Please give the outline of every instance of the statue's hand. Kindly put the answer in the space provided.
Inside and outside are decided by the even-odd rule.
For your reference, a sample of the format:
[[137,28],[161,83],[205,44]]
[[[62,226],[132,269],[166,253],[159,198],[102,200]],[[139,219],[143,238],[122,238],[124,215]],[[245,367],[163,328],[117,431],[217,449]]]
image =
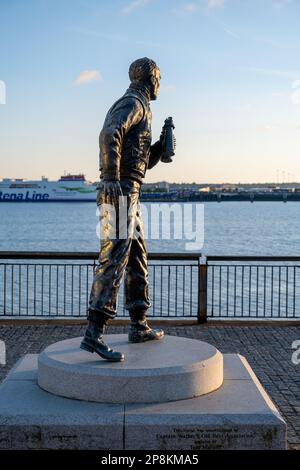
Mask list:
[[106,181],[102,181],[101,186],[102,184],[103,197],[106,204],[117,205],[119,202],[119,197],[123,197],[122,189],[119,181],[115,180],[104,180]]
[[[166,126],[164,125],[161,132],[159,141],[160,141],[163,147],[164,148],[166,140]],[[173,132],[172,135],[174,151],[176,148],[176,138]]]
[[163,125],[162,130],[160,136],[159,141],[162,147],[163,149],[165,145],[165,143],[166,133],[165,128]]
[[176,147],[176,138],[173,133],[172,139],[173,145],[173,149],[175,153]]

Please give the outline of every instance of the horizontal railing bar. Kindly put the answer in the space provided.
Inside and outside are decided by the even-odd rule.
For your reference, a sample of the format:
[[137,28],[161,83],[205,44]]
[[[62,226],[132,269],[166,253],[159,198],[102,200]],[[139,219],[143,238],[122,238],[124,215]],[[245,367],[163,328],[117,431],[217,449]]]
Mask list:
[[[86,260],[97,259],[100,254],[97,252],[54,252],[50,251],[40,252],[14,251],[0,251],[0,259],[53,259]],[[212,261],[287,261],[300,261],[300,256],[251,256],[209,255],[206,258],[207,262]],[[201,253],[194,252],[166,253],[162,253],[148,252],[148,260],[199,260]]]
[[[23,263],[16,263],[12,262],[6,262],[8,263],[0,262],[0,267],[7,266],[5,267],[22,266],[35,267],[39,268],[46,267],[50,267],[54,268],[58,267],[66,268],[79,267],[83,268],[84,267],[88,267],[92,268],[95,266],[92,264],[74,263],[70,264],[62,263],[37,263],[37,264],[25,262]],[[173,268],[184,267],[182,266],[189,268],[196,268],[199,266],[198,265],[194,263],[192,264],[172,264],[168,265],[164,264],[148,264],[149,268],[158,267],[162,267],[169,266]],[[297,267],[299,266],[294,266]]]
[[165,261],[172,260],[190,260],[199,261],[200,257],[201,257],[201,253],[161,253],[149,252],[148,255],[148,259],[151,260],[167,260]]
[[[243,268],[251,266],[248,264],[235,264],[231,263],[229,264],[213,264],[208,266],[211,266],[223,268],[227,267],[234,267]],[[283,267],[294,268],[300,268],[300,265],[290,265],[284,266],[268,264],[262,264],[256,265],[250,265],[253,267],[259,266],[257,267],[262,268],[266,267],[267,268],[278,267],[285,268]]]
[[2,251],[4,252],[0,252],[0,259],[68,259],[72,260],[76,259],[83,260],[89,260],[97,258],[99,254],[95,252],[37,252],[33,252],[19,251],[21,252],[7,251],[8,252]]
[[[55,259],[78,260],[89,260],[98,258],[99,254],[98,252],[36,252],[18,251],[20,252],[12,251],[0,251],[0,259]],[[160,253],[148,252],[148,260],[197,260],[201,257],[201,253]]]
[[28,262],[24,263],[16,263],[12,261],[10,262],[0,262],[0,266],[13,266],[24,265],[32,267],[36,267],[49,266],[55,267],[82,266],[80,267],[85,266],[93,267],[94,265],[93,263],[87,264],[89,263],[74,263],[70,264],[62,263],[32,263]]
[[206,258],[207,262],[212,261],[282,261],[280,262],[289,261],[299,261],[300,263],[300,256],[231,256],[223,255],[225,256],[212,255],[208,255],[210,256],[206,256]]

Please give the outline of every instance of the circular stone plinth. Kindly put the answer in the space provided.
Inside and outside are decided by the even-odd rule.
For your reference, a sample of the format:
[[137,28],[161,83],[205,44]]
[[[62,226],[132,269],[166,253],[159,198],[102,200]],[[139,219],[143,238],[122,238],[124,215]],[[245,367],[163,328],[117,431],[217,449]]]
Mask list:
[[166,336],[163,340],[134,344],[128,342],[127,335],[123,334],[105,335],[105,341],[115,350],[123,352],[125,356],[125,362],[112,363],[79,348],[82,338],[74,338],[55,343],[47,348],[38,357],[38,383],[40,387],[51,393],[69,398],[106,403],[140,403],[163,402],[191,398],[212,392],[221,386],[223,382],[223,356],[216,348],[209,344],[201,341],[173,336]]

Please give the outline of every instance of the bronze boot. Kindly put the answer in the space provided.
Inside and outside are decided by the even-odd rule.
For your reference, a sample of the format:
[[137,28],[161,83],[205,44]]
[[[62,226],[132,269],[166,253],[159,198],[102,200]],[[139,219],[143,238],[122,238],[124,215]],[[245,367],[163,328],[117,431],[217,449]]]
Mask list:
[[112,362],[117,362],[124,361],[125,358],[123,353],[115,351],[108,346],[103,340],[103,336],[105,332],[106,321],[99,321],[95,322],[94,319],[89,319],[89,323],[83,339],[80,345],[80,348],[89,352],[92,353],[96,352],[102,358]]
[[147,323],[146,312],[130,312],[131,323],[128,335],[128,341],[132,343],[138,343],[145,342],[151,340],[161,340],[164,336],[164,331],[160,329],[152,329]]

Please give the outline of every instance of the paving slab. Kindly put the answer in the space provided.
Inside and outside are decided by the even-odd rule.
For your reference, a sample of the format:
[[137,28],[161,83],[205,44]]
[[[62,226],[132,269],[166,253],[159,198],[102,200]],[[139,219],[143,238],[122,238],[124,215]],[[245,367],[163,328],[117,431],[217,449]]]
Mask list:
[[[125,444],[127,449],[161,449],[170,450],[237,449],[286,449],[286,424],[275,406],[261,386],[246,360],[241,356],[229,354],[224,354],[224,369],[225,379],[222,387],[212,393],[192,399],[163,404],[125,405]],[[237,371],[237,376],[233,375],[235,366]]]
[[83,402],[59,397],[46,392],[40,388],[35,380],[24,380],[9,378],[0,386],[0,449],[113,449],[123,449],[123,434],[124,406],[118,405]]

